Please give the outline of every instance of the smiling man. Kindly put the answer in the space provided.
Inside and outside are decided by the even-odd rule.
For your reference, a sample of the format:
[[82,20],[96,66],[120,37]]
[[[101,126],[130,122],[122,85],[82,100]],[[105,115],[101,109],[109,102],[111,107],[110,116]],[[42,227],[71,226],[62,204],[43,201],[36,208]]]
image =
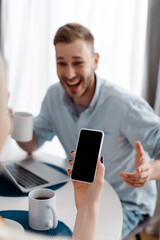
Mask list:
[[27,143],[18,143],[24,150],[30,153],[39,147],[46,141],[51,141],[55,135],[58,137],[65,151],[68,158],[70,158],[70,151],[75,150],[79,132],[81,128],[97,129],[102,130],[105,134],[102,151],[106,168],[105,177],[114,188],[118,195],[121,201],[123,210],[123,221],[122,238],[124,239],[130,231],[138,225],[145,215],[153,216],[156,200],[156,186],[155,181],[148,181],[160,178],[160,161],[152,161],[160,158],[160,119],[143,99],[131,95],[98,76],[95,72],[98,66],[99,56],[94,50],[94,40],[93,36],[87,28],[79,24],[71,23],[60,27],[55,35],[54,42],[56,53],[57,74],[60,82],[51,86],[48,90],[42,104],[40,114],[34,120],[34,132],[32,141]]

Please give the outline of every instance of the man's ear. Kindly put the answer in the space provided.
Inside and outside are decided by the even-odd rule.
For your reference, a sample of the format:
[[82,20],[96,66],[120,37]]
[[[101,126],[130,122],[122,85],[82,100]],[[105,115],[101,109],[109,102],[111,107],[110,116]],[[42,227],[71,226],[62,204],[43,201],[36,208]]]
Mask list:
[[98,53],[94,53],[94,71],[97,69],[99,60],[99,54]]

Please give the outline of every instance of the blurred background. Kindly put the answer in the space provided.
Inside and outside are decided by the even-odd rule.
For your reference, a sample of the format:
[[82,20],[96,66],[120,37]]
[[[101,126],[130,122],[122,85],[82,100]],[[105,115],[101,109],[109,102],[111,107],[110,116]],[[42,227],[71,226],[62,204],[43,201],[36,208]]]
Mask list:
[[[42,100],[49,86],[59,81],[56,74],[55,53],[53,42],[54,35],[59,27],[69,22],[78,22],[88,27],[95,37],[95,51],[100,54],[100,60],[97,72],[100,76],[119,85],[137,95],[141,95],[143,74],[146,34],[148,4],[148,0],[138,1],[140,0],[86,0],[27,0],[1,0],[1,49],[7,61],[8,67],[8,86],[10,94],[10,99],[9,104],[13,111],[27,111],[37,115],[39,112]],[[53,142],[56,146],[54,150],[59,155],[64,157],[64,153],[57,139],[54,139],[52,144],[47,144],[43,147],[45,151],[53,151]]]
[[[88,27],[95,37],[95,51],[100,54],[100,60],[97,72],[100,76],[118,85],[134,94],[145,97],[153,107],[157,107],[157,112],[160,109],[157,102],[155,104],[156,91],[158,95],[158,75],[160,48],[160,24],[159,20],[160,4],[160,0],[120,0],[66,0],[0,0],[1,31],[0,32],[1,46],[1,51],[7,61],[8,75],[8,87],[10,94],[9,106],[15,111],[27,111],[37,115],[40,109],[41,103],[49,86],[59,81],[56,73],[55,54],[55,50],[53,44],[53,39],[56,32],[60,26],[69,22],[78,22]],[[53,152],[53,144],[57,145],[54,149],[58,155],[64,156],[64,152],[56,138],[52,143],[45,144],[44,149]]]

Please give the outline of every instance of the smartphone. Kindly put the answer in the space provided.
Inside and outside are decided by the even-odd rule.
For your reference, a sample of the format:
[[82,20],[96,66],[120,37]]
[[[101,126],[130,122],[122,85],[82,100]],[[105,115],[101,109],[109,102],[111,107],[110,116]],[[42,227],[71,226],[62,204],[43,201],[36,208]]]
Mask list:
[[71,176],[72,180],[80,181],[83,182],[92,183],[94,180],[95,175],[97,166],[98,159],[100,156],[104,135],[103,131],[91,129],[86,129],[84,128],[80,130],[77,146],[75,158]]

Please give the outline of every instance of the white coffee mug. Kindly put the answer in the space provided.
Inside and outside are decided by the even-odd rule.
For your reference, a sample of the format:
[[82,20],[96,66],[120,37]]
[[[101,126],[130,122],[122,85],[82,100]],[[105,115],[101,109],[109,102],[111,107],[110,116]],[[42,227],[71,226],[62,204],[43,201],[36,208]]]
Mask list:
[[55,192],[49,189],[34,189],[36,190],[32,190],[29,194],[29,225],[32,229],[41,231],[43,230],[47,230],[51,229],[56,228],[58,224],[58,220],[56,208],[56,196]]
[[11,135],[12,139],[13,137],[16,141],[23,142],[27,142],[32,140],[33,130],[33,115],[29,113],[25,112],[17,112],[13,113],[13,127]]

